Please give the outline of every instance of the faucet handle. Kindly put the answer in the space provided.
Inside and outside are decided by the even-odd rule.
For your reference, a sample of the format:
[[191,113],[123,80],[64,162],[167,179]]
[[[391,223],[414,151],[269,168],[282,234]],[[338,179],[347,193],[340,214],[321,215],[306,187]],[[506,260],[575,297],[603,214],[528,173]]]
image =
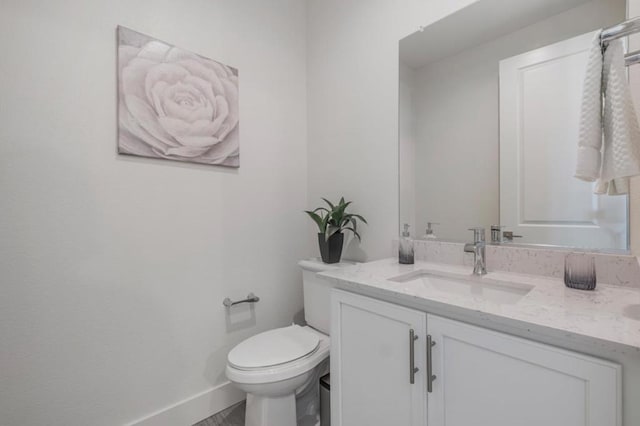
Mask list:
[[503,237],[502,230],[507,227],[504,225],[491,225],[491,242],[494,243],[498,243],[498,244],[503,242]]
[[513,231],[504,231],[503,234],[503,238],[507,241],[512,242],[514,238],[521,238],[524,236],[520,235],[515,235],[514,236]]
[[474,243],[481,242],[485,242],[485,228],[483,227],[472,227],[474,228],[469,228],[469,231],[473,231],[474,235]]

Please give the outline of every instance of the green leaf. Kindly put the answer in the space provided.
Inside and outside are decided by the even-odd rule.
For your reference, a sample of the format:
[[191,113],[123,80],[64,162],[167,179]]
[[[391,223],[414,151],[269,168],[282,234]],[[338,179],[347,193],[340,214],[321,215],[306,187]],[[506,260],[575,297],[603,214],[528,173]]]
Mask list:
[[361,238],[359,234],[354,228],[350,227],[345,227],[342,229],[346,230],[350,230],[349,231],[353,232],[354,236],[358,238],[359,241],[361,241]]
[[365,219],[365,218],[360,215],[356,214],[350,214],[350,216],[354,217],[362,221],[363,223],[368,224],[368,223]]
[[335,209],[335,207],[330,201],[325,198],[322,198],[322,200],[323,200],[330,206],[331,210]]
[[331,213],[329,210],[323,207],[319,207],[315,209],[312,211],[314,212],[322,211],[328,214]]
[[351,222],[355,227],[357,222],[356,218],[361,220],[365,223],[367,223],[365,219],[361,216],[356,214],[344,214],[343,223],[345,225]]
[[322,227],[320,231],[324,233],[326,233],[327,228],[329,221],[329,215],[325,215],[323,219],[322,220]]
[[329,225],[326,229],[325,234],[325,240],[327,240],[333,235],[340,232],[342,229],[343,228]]
[[317,225],[321,233],[324,233],[326,228],[325,227],[325,220],[313,211],[305,211]]
[[338,206],[337,206],[335,210],[332,214],[332,218],[336,225],[342,225],[345,213],[346,208],[352,203],[350,202],[346,202],[348,203],[342,203]]

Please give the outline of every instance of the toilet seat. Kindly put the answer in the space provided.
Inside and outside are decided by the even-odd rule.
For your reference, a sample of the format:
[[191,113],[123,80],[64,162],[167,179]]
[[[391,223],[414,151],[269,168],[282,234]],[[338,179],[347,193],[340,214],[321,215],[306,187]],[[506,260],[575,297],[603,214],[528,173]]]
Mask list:
[[305,328],[295,325],[276,329],[260,333],[243,341],[231,350],[228,355],[228,363],[235,368],[245,370],[263,369],[288,363],[307,356],[317,350],[320,340],[317,334],[310,332]]
[[[226,369],[227,376],[232,382],[250,384],[261,384],[281,381],[289,379],[310,371],[329,356],[330,346],[330,341],[329,337],[309,327],[291,326],[300,329],[292,332],[306,340],[306,347],[302,342],[300,347],[307,348],[314,345],[313,349],[301,349],[297,352],[298,355],[306,350],[309,352],[286,362],[260,367],[248,367],[244,365],[236,365],[242,357],[237,355],[252,346],[247,346],[235,352],[244,342],[241,343],[229,353],[228,361]],[[277,329],[260,334],[262,335],[273,332],[277,335],[284,329]],[[267,345],[268,339],[256,339],[257,343],[263,341]],[[272,361],[264,362],[256,361],[252,364],[261,363],[265,364]],[[256,351],[255,356],[260,357],[260,353]],[[291,336],[288,332],[284,331],[285,335]],[[306,335],[311,334],[313,339]],[[315,341],[317,344],[310,343]],[[251,364],[247,362],[243,364]]]

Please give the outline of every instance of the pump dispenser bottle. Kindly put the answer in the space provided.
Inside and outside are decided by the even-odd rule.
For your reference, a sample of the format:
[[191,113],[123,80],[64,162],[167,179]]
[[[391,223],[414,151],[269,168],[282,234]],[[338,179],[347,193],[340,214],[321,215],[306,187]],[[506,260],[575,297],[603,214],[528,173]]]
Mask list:
[[409,228],[409,224],[404,224],[404,230],[402,233],[399,243],[399,264],[414,264],[414,250],[413,241],[410,237]]
[[432,225],[439,225],[439,223],[432,222],[428,222],[427,224],[427,228],[423,237],[425,240],[437,239],[436,235],[434,233],[434,229],[433,231]]

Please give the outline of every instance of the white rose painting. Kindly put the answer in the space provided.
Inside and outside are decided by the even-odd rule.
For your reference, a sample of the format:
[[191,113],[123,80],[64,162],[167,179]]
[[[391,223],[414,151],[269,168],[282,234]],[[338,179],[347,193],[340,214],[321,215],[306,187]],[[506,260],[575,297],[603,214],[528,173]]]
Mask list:
[[124,154],[222,166],[239,167],[239,119],[238,70],[210,59],[205,58],[123,27],[118,27],[118,152]]

